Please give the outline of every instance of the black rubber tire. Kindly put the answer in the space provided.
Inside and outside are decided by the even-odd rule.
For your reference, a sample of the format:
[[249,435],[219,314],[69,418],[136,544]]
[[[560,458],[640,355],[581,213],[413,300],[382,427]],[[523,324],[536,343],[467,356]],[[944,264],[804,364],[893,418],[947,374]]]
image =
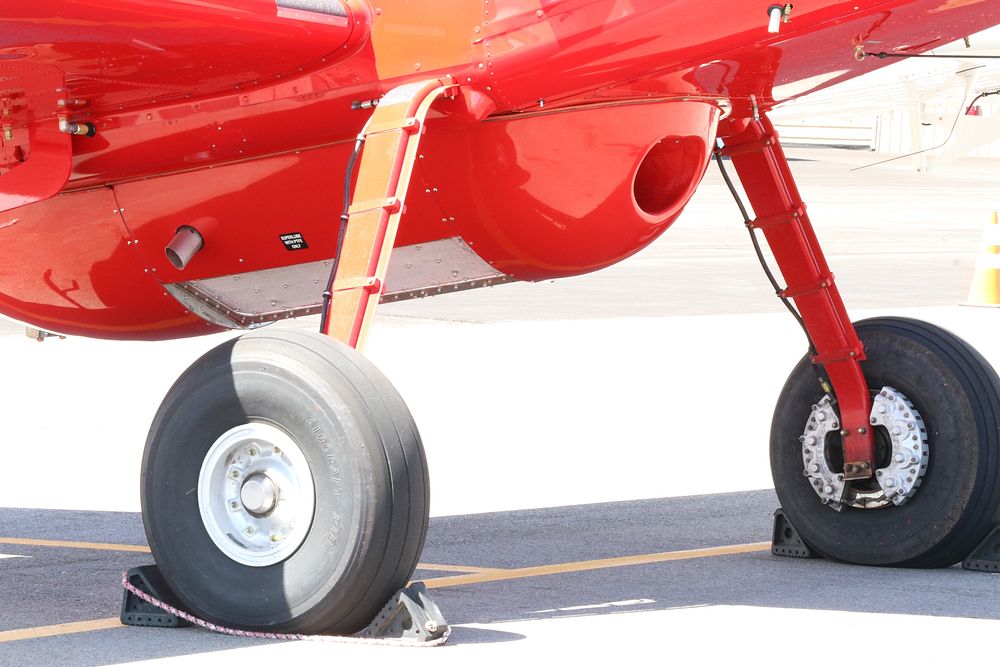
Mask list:
[[943,329],[918,320],[885,317],[861,321],[855,324],[868,358],[861,365],[870,389],[878,390],[887,385],[904,393],[924,420],[928,431],[929,458],[927,471],[914,496],[905,505],[871,509],[844,508],[839,512],[822,504],[804,476],[801,444],[799,440],[813,406],[823,395],[807,356],[793,370],[779,398],[772,423],[770,450],[772,474],[778,497],[788,519],[810,546],[827,557],[856,564],[911,567],[946,567],[963,559],[1000,520],[1000,380],[991,365],[967,343]]
[[[195,614],[213,622],[253,630],[306,633],[352,633],[364,627],[412,575],[424,543],[428,523],[429,491],[426,462],[418,431],[401,397],[379,371],[356,351],[328,337],[299,331],[266,330],[245,335],[211,350],[192,365],[171,388],[152,423],[143,458],[141,500],[147,539],[161,572],[181,602]],[[264,567],[250,567],[234,561],[217,548],[206,531],[199,512],[197,493],[199,471],[208,449],[227,429],[250,422],[264,422],[279,427],[299,445],[309,465],[316,491],[312,527],[301,546],[284,561]],[[325,473],[331,456],[340,469],[338,485]]]

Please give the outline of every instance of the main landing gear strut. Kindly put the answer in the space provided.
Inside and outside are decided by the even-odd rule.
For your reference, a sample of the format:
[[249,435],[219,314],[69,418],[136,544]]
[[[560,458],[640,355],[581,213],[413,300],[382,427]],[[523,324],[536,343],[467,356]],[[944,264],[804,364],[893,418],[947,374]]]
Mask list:
[[[253,332],[210,351],[187,370],[168,393],[152,424],[143,458],[142,507],[148,541],[170,597],[186,610],[213,623],[268,633],[354,633],[364,628],[414,573],[428,525],[429,489],[425,458],[417,428],[397,391],[359,352],[380,294],[425,116],[434,100],[455,95],[451,81],[434,80],[397,88],[384,97],[363,131],[365,150],[331,289],[335,297],[322,322],[324,335],[285,330]],[[447,628],[435,620],[429,639],[441,639]]]
[[757,217],[746,224],[762,231],[789,286],[778,294],[794,301],[813,348],[792,371],[778,399],[771,427],[771,467],[776,490],[784,513],[806,545],[823,556],[852,563],[889,566],[934,567],[951,565],[969,555],[1000,519],[1000,380],[990,364],[969,345],[944,329],[919,321],[901,318],[875,318],[851,324],[769,119],[730,121],[719,153],[730,157]]

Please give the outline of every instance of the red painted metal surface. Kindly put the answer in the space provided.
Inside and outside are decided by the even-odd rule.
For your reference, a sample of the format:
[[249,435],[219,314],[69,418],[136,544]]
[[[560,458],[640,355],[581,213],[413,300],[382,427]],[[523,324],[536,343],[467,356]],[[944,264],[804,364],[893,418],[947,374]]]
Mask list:
[[719,110],[713,103],[681,100],[654,103],[586,107],[557,113],[523,114],[493,119],[471,126],[430,127],[422,151],[423,195],[417,183],[399,236],[406,239],[417,227],[436,231],[439,236],[461,235],[477,253],[503,272],[527,281],[581,274],[602,268],[632,255],[659,236],[676,219],[702,179],[712,150]]
[[0,312],[50,331],[117,339],[161,339],[194,335],[217,330],[189,313],[164,291],[152,273],[144,269],[137,247],[131,241],[122,222],[112,191],[107,187],[54,196],[42,206],[26,206],[0,215]]
[[[925,49],[992,24],[983,2],[945,5],[927,0],[874,3],[801,2],[780,36],[766,34],[766,13],[753,3],[641,1],[611,20],[612,3],[589,0],[554,2],[507,0],[489,6],[502,8],[504,22],[491,21],[481,2],[463,0],[431,18],[422,4],[389,1],[380,3],[377,17],[364,2],[351,2],[354,25],[347,49],[317,69],[311,54],[302,54],[303,74],[293,70],[279,79],[261,64],[253,80],[245,69],[225,80],[230,90],[210,93],[203,88],[148,99],[138,92],[127,100],[117,92],[127,81],[136,84],[136,92],[151,90],[153,85],[134,74],[102,84],[94,78],[71,84],[68,91],[88,104],[72,113],[74,119],[94,121],[99,137],[74,140],[74,183],[99,183],[204,166],[351,139],[368,116],[351,108],[351,102],[376,98],[406,78],[427,78],[429,71],[452,76],[495,106],[497,113],[538,109],[541,99],[547,109],[614,100],[645,100],[689,96],[731,99],[738,113],[746,113],[744,102],[753,93],[764,111],[774,103],[884,65],[886,61],[854,59],[854,42],[866,40],[891,48],[918,44]],[[170,52],[190,72],[205,71],[210,57],[226,62],[234,46],[209,42],[202,52],[171,43]],[[183,21],[160,28],[176,42],[185,32]],[[38,13],[65,3],[49,0],[30,4]],[[0,57],[22,55],[26,47],[0,48]],[[111,42],[107,61],[119,62],[115,42]],[[18,35],[22,21],[9,20],[9,33]],[[323,38],[303,36],[303,43],[322,42]],[[178,1],[159,4],[182,7],[190,4]],[[247,52],[270,53],[248,44]],[[124,54],[135,45],[117,44]],[[51,62],[40,53],[31,60]],[[217,34],[230,35],[223,24]]]
[[114,115],[126,109],[148,107],[272,83],[329,66],[351,55],[359,40],[367,34],[365,12],[341,16],[280,10],[274,0],[72,0],[35,0],[6,3],[0,11],[1,58],[52,66],[65,74],[67,90],[73,99],[85,102],[84,112],[97,116]]
[[[144,264],[163,282],[168,283],[274,268],[285,264],[313,261],[334,257],[343,174],[351,146],[343,144],[270,156],[261,159],[115,184],[114,189],[126,227],[136,241]],[[205,239],[205,246],[182,272],[168,262],[163,250],[182,225],[194,226]],[[279,238],[282,234],[301,232],[309,248],[289,252]]]
[[[710,155],[718,109],[710,103],[679,102],[591,108],[558,114],[524,115],[476,124],[457,114],[428,121],[419,168],[414,177],[396,244],[409,245],[459,235],[500,270],[527,280],[589,272],[625,258],[650,242],[673,221],[700,180]],[[202,279],[333,257],[343,177],[353,141],[113,185],[128,229],[138,242],[142,258],[163,282]],[[181,225],[194,226],[206,240],[205,247],[183,272],[170,265],[162,251]],[[280,241],[281,234],[301,232],[310,247],[290,253]],[[456,114],[465,106],[461,100],[440,100],[432,109]],[[639,197],[651,212],[643,211],[635,197],[634,177],[644,164]]]
[[57,124],[51,119],[39,114],[39,110],[57,106],[60,91],[64,85],[63,73],[56,67],[15,61],[11,62],[0,61],[0,210],[7,210],[46,199],[61,191],[69,178],[72,165],[72,153],[70,137],[60,132]]
[[[454,0],[444,12],[405,0],[346,0],[342,16],[280,8],[274,0],[36,0],[0,9],[0,65],[56,70],[66,83],[33,98],[24,110],[36,123],[32,140],[26,115],[15,123],[0,162],[0,193],[16,193],[32,157],[53,156],[57,118],[95,124],[96,137],[71,137],[72,167],[64,192],[111,186],[124,212],[123,238],[133,234],[140,250],[127,256],[92,248],[92,264],[111,261],[120,282],[139,284],[153,274],[162,282],[238,273],[330,256],[348,145],[371,113],[351,108],[404,82],[451,75],[463,86],[462,99],[435,108],[411,202],[399,228],[398,245],[461,234],[484,259],[520,279],[544,279],[594,270],[632,254],[666,228],[694,190],[706,166],[721,102],[731,106],[734,119],[749,118],[751,94],[763,112],[777,102],[874,69],[886,61],[854,60],[855,44],[878,44],[879,50],[923,51],[997,23],[1000,0],[859,0],[802,0],[777,36],[767,33],[767,2],[631,0]],[[128,338],[181,335],[194,331],[173,303],[138,297],[95,312],[63,302],[53,314],[50,285],[27,278],[65,260],[18,254],[4,247],[3,309],[20,318],[61,331]],[[3,220],[52,220],[30,227],[34,244],[48,244],[66,226],[86,226],[84,213],[68,210],[63,197],[27,203],[0,198]],[[182,274],[166,264],[161,250],[178,226],[197,222],[207,229],[205,248]],[[291,231],[309,233],[310,250],[290,254],[273,235]],[[86,268],[86,243],[65,262],[83,277],[111,270]],[[0,85],[0,109],[16,103],[18,90]],[[112,310],[120,323],[109,328],[97,313]],[[59,189],[35,184],[34,199]],[[111,224],[96,215],[90,225]]]
[[788,287],[782,292],[783,296],[794,300],[815,347],[814,363],[823,365],[837,397],[845,455],[845,467],[859,465],[868,472],[862,477],[870,477],[874,470],[874,441],[869,426],[871,403],[868,387],[859,362],[865,359],[864,348],[855,331],[814,232],[775,132],[768,119],[762,116],[759,121],[741,120],[731,122],[722,130],[726,135],[724,154],[730,156],[757,217],[754,226],[762,230]]

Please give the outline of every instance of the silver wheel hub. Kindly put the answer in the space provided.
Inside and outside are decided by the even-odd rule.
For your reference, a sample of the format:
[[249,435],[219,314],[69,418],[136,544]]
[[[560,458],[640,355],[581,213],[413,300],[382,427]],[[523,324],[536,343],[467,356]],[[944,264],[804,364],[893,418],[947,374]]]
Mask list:
[[829,395],[813,407],[801,438],[804,474],[823,503],[838,511],[846,505],[857,509],[872,509],[891,505],[902,505],[914,496],[927,469],[929,450],[926,428],[922,419],[909,400],[900,392],[887,385],[874,397],[869,424],[884,430],[891,444],[889,463],[875,471],[875,484],[864,490],[858,483],[845,483],[842,473],[831,468],[826,435],[840,430],[839,420]]
[[209,536],[217,547],[232,560],[248,566],[262,567],[279,563],[293,554],[305,539],[311,525],[315,504],[313,480],[305,457],[299,447],[285,432],[270,424],[251,423],[231,429],[218,438],[206,454],[198,479],[198,503],[202,521]]

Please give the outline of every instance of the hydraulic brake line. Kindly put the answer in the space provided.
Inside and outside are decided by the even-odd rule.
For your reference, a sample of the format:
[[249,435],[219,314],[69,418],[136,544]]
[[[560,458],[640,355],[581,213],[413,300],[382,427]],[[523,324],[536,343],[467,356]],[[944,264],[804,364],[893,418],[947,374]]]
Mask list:
[[363,132],[357,136],[353,151],[348,161],[344,181],[343,205],[337,238],[336,252],[323,296],[323,303],[320,321],[320,331],[323,332],[327,319],[332,298],[332,293],[335,276],[339,266],[347,224],[349,220],[350,194],[350,186],[356,162],[365,141],[365,136]]
[[752,221],[742,200],[725,167],[721,155],[716,150],[714,157],[724,180],[739,209],[744,220],[744,224],[748,232],[756,254],[762,268],[775,293],[784,306],[795,319],[801,328],[809,345],[809,355],[816,356],[815,346],[800,314],[790,300],[782,294],[783,291],[776,279],[764,256],[757,236],[752,225]]

